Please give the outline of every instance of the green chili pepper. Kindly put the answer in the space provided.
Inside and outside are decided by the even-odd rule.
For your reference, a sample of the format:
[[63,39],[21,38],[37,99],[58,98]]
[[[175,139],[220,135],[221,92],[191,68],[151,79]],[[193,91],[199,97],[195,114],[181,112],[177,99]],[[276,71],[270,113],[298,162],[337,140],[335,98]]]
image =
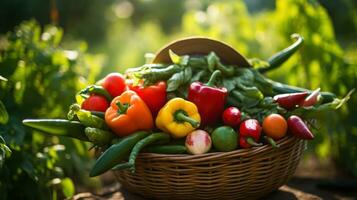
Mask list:
[[151,69],[146,71],[139,77],[144,79],[144,84],[147,85],[155,83],[161,80],[166,80],[172,76],[174,74],[182,70],[182,67],[178,66],[180,65],[171,65],[165,68],[159,69]]
[[198,57],[190,56],[188,63],[188,66],[194,69],[201,69],[206,70],[207,63],[205,58],[203,57]]
[[91,112],[86,110],[80,109],[80,107],[78,104],[74,104],[70,106],[70,111],[69,111],[67,116],[69,120],[72,120],[74,117],[76,115],[81,123],[85,126],[88,127],[92,127],[96,128],[103,129],[107,130],[108,128],[104,120],[101,118],[95,115],[92,115]]
[[220,62],[218,62],[216,66],[216,69],[220,70],[224,76],[233,76],[234,74],[234,66],[229,66],[231,65],[227,66],[224,65]]
[[105,118],[105,112],[94,111],[90,111],[92,115],[98,116],[99,117],[103,119]]
[[112,133],[108,131],[103,130],[96,128],[86,127],[85,129],[85,133],[89,140],[95,144],[99,146],[103,146],[104,145],[109,144],[114,137],[113,133]]
[[127,157],[134,146],[139,141],[149,135],[148,132],[144,131],[140,131],[135,133],[134,133],[124,138],[118,143],[114,144],[107,149],[96,161],[90,173],[90,177],[98,176],[99,175],[105,172],[113,167],[114,165],[123,160]]
[[24,121],[23,119],[23,124],[27,126],[48,134],[58,136],[64,136],[74,138],[85,141],[89,141],[89,140],[86,135],[84,130],[85,128],[82,124],[76,121],[72,121],[61,119],[25,119]]
[[291,57],[302,45],[304,41],[304,38],[298,34],[294,33],[291,37],[297,40],[293,43],[293,44],[279,52],[274,55],[268,59],[269,67],[259,68],[258,69],[259,72],[264,73],[268,71],[272,70],[278,67]]
[[132,173],[136,172],[135,171],[135,161],[140,151],[145,147],[151,144],[159,142],[161,143],[165,143],[169,142],[170,137],[168,134],[160,132],[161,133],[156,133],[152,134],[145,138],[140,140],[134,147],[131,152],[130,154],[128,163],[123,163],[115,166],[113,169],[126,169],[122,166],[126,166],[130,168]]
[[104,97],[110,102],[113,98],[108,92],[108,91],[101,86],[97,85],[91,85],[87,87],[79,92],[79,93],[82,97],[87,98],[90,94],[94,94],[99,95]]

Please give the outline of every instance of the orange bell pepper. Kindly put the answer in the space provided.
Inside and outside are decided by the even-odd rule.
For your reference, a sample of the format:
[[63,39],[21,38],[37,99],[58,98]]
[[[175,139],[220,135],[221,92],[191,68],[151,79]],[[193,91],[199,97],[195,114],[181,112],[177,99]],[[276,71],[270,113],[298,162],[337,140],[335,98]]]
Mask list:
[[152,130],[154,125],[152,115],[149,109],[143,100],[133,91],[125,91],[125,92],[113,99],[110,106],[105,113],[105,120],[110,129],[120,136],[126,136],[137,131],[142,130]]

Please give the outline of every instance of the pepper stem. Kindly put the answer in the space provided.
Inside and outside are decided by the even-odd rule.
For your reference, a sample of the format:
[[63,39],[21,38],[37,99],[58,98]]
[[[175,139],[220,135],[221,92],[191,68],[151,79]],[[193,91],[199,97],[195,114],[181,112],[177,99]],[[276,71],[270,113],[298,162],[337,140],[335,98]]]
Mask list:
[[247,137],[246,139],[247,143],[251,145],[252,146],[256,146],[254,147],[261,146],[262,146],[262,143],[259,143],[255,142],[253,138],[251,137]]
[[199,127],[199,122],[198,122],[190,117],[189,117],[185,111],[181,110],[177,111],[174,115],[175,120],[179,122],[186,122],[190,123],[192,127],[196,128]]
[[69,109],[69,111],[67,115],[67,118],[70,120],[72,120],[75,116],[77,113],[81,108],[78,104],[72,104]]
[[221,75],[221,71],[219,70],[215,70],[212,74],[209,80],[206,85],[210,87],[214,87],[215,86],[214,84],[217,79],[217,77]]
[[271,145],[272,145],[273,148],[277,148],[280,146],[278,145],[277,145],[275,141],[273,141],[275,140],[270,137],[266,136],[264,136],[265,140]]
[[126,114],[127,111],[130,106],[130,104],[126,103],[122,104],[121,102],[117,102],[116,105],[118,106],[118,110],[117,113],[120,114]]

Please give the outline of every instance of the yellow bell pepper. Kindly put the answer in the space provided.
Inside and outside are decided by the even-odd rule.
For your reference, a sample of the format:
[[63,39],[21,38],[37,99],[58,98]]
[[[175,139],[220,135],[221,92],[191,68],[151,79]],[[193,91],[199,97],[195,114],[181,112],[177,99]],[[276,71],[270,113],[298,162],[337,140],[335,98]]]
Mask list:
[[197,108],[195,104],[191,102],[185,100],[181,98],[173,98],[164,105],[159,112],[156,121],[156,127],[165,132],[170,134],[173,138],[180,138],[185,137],[189,133],[196,129],[200,125],[201,119]]

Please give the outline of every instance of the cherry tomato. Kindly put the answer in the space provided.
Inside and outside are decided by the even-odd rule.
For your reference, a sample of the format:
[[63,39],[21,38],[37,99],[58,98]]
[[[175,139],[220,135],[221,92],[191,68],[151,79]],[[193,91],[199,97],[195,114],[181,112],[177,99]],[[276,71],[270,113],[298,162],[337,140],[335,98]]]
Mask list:
[[284,118],[284,117],[278,114],[271,114],[264,118],[263,123],[263,130],[265,134],[269,137],[274,138],[272,139],[276,140],[283,138],[286,135],[288,127],[287,122]]
[[223,123],[229,126],[236,127],[240,124],[241,119],[241,115],[242,115],[239,109],[235,107],[230,107],[226,109],[225,109],[223,113],[222,118]]
[[90,111],[94,111],[105,112],[106,110],[109,106],[109,102],[107,101],[105,97],[97,95],[92,95],[83,101],[83,102],[81,106],[82,109]]
[[127,90],[127,86],[125,82],[125,79],[123,75],[119,73],[109,73],[103,80],[102,85],[110,94],[113,98],[120,95],[125,91]]

